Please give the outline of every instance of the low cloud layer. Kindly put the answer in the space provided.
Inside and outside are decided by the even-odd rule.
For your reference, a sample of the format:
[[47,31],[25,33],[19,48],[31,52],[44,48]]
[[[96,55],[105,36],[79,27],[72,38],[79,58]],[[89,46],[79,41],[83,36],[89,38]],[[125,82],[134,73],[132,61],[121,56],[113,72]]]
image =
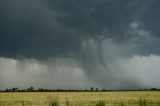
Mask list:
[[159,67],[158,63],[160,63],[160,50],[159,46],[160,42],[159,33],[159,19],[160,17],[159,12],[160,8],[159,6],[160,2],[157,0],[136,0],[132,1],[124,0],[67,0],[13,0],[1,0],[0,3],[0,67],[0,89],[16,86],[22,88],[30,86],[49,88],[87,88],[91,86],[110,89],[133,89],[153,87],[160,87],[158,76],[160,72],[158,71]]

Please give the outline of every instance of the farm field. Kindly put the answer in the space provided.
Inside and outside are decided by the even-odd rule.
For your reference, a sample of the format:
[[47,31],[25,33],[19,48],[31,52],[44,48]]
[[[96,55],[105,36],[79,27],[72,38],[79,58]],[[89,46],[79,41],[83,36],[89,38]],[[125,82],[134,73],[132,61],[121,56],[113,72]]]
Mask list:
[[[105,103],[105,106],[160,106],[160,92],[156,91],[130,91],[127,92],[24,92],[6,93],[0,93],[0,106],[56,106],[60,105],[58,106],[104,106]],[[54,102],[52,101],[57,102],[58,105],[53,105],[48,104],[52,102]],[[102,105],[98,105],[97,103],[99,102],[104,102],[104,104]],[[140,102],[144,102],[146,103],[141,103],[140,105]]]

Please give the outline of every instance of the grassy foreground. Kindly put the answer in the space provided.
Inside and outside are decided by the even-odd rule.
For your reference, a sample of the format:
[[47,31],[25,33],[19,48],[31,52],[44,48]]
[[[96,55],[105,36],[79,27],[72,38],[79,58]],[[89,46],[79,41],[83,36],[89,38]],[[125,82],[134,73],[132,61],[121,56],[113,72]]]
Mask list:
[[156,91],[155,92],[143,91],[133,91],[131,92],[52,92],[36,92],[12,93],[0,93],[0,106],[160,106],[160,92]]

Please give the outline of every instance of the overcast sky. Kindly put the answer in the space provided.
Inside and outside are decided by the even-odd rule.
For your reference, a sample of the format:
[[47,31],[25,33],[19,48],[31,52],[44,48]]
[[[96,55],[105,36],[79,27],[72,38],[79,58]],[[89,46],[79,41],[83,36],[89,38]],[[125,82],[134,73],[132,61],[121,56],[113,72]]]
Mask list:
[[0,89],[10,88],[13,87],[26,88],[32,86],[36,88],[47,88],[51,89],[62,88],[66,89],[69,88],[75,88],[79,89],[90,88],[91,86],[100,88],[111,89],[136,89],[143,88],[160,87],[160,29],[160,0],[0,0]]

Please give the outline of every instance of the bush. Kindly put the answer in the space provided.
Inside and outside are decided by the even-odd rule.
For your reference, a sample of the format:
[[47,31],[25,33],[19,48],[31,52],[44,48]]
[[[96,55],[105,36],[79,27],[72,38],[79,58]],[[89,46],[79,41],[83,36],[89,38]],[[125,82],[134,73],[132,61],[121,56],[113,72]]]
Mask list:
[[49,104],[49,106],[59,106],[58,101],[56,100],[52,100]]
[[26,106],[25,105],[24,101],[20,102],[22,103],[22,106]]
[[102,100],[98,101],[97,101],[95,106],[105,106],[105,102]]
[[68,99],[66,99],[66,106],[69,106],[70,104]]
[[138,102],[138,105],[141,106],[147,106],[146,99],[142,99],[141,96]]
[[58,100],[55,98],[49,97],[49,106],[59,106]]
[[125,106],[125,105],[122,101],[120,105],[121,106]]

